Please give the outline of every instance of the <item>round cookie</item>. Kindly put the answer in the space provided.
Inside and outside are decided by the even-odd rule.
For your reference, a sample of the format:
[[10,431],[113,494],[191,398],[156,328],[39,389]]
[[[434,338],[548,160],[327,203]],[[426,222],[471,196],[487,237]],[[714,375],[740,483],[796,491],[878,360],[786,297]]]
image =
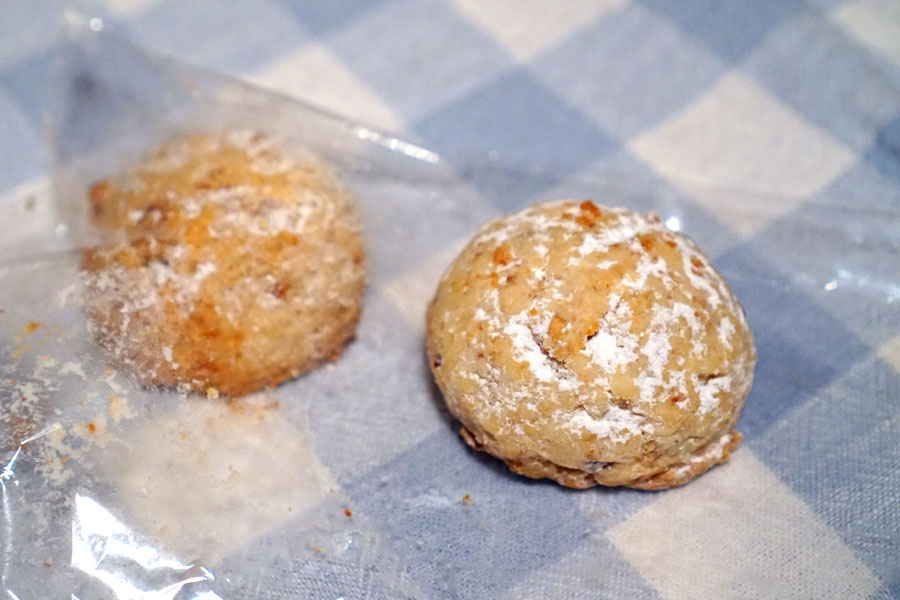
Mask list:
[[327,167],[275,143],[266,135],[248,130],[182,136],[162,146],[123,176],[95,184],[89,192],[94,221],[100,228],[117,233],[119,239],[85,251],[82,265],[85,303],[90,331],[119,364],[132,371],[141,383],[239,395],[278,384],[337,357],[356,331],[365,276],[361,221],[350,195]]
[[597,207],[593,202],[557,201],[535,206],[484,225],[445,273],[427,313],[427,350],[432,371],[451,413],[462,422],[462,436],[473,447],[503,459],[513,471],[534,478],[550,478],[568,487],[583,488],[597,484],[652,489],[682,485],[728,457],[741,438],[734,426],[751,385],[756,358],[752,336],[735,296],[707,259],[686,236],[665,228],[656,216],[643,217],[625,209]]

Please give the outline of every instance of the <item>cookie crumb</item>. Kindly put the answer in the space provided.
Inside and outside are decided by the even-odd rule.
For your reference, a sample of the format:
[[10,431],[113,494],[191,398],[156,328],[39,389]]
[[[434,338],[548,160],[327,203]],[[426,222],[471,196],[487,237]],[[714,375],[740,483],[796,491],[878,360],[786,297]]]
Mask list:
[[509,245],[504,243],[496,248],[493,254],[493,261],[500,265],[507,265],[512,261],[513,257],[511,250]]

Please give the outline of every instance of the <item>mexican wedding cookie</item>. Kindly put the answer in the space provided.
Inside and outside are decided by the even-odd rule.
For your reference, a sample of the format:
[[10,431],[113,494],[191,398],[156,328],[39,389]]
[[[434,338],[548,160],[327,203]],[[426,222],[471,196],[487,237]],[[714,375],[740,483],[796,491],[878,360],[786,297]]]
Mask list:
[[485,224],[443,276],[427,314],[427,350],[432,370],[451,413],[462,422],[462,436],[471,446],[502,458],[513,472],[535,478],[550,478],[565,486],[579,488],[601,485],[660,489],[684,484],[727,458],[742,438],[733,427],[750,388],[756,359],[752,336],[741,308],[727,284],[689,238],[665,228],[655,216],[644,217],[624,209],[599,207],[591,202],[558,201],[539,205]]
[[83,260],[85,298],[91,332],[116,360],[145,384],[238,395],[281,383],[339,355],[356,330],[364,284],[364,257],[361,222],[350,195],[327,167],[257,132],[232,131],[181,137],[161,146],[125,175],[95,184],[89,194],[96,226],[120,233],[119,240],[85,251]]

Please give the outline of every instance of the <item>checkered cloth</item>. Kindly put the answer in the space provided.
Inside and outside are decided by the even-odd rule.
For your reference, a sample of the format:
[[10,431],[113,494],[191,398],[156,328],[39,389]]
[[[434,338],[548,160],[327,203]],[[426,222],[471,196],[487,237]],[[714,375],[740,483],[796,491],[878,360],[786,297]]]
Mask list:
[[[755,330],[759,359],[754,387],[738,425],[746,440],[731,462],[683,488],[661,493],[603,489],[577,492],[508,475],[498,463],[467,451],[435,406],[426,387],[399,398],[390,372],[421,363],[422,305],[431,291],[420,275],[442,269],[457,247],[438,223],[428,254],[399,260],[404,271],[385,284],[367,311],[394,316],[394,322],[366,332],[345,360],[370,378],[357,384],[365,399],[335,396],[328,408],[356,415],[345,431],[318,438],[329,474],[353,503],[353,511],[386,541],[417,598],[900,598],[900,4],[895,0],[569,0],[553,3],[506,0],[350,0],[335,2],[272,0],[82,0],[78,10],[120,23],[136,42],[203,66],[238,75],[403,136],[438,153],[486,216],[578,190],[612,170],[652,184],[653,196],[634,196],[635,208],[654,208],[697,240],[733,285]],[[8,210],[19,210],[22,194],[49,177],[42,127],[46,84],[61,5],[7,0],[0,10],[0,186]],[[339,562],[293,559],[272,549],[301,543],[273,530],[211,568],[229,577],[223,598],[388,598],[394,594],[374,569],[361,572]],[[386,339],[404,352],[374,367],[362,361]],[[257,573],[242,573],[243,560],[279,556]],[[353,438],[368,429],[380,443]],[[473,501],[465,511],[456,500],[467,494]],[[309,416],[314,430],[321,416],[314,407]]]

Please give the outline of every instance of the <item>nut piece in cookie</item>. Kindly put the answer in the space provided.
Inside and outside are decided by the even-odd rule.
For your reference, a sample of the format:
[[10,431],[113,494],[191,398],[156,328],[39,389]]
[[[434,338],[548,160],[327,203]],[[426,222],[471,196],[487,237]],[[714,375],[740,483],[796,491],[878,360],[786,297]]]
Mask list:
[[365,272],[361,221],[351,197],[330,169],[314,160],[278,144],[263,133],[237,130],[180,137],[158,148],[128,172],[93,186],[89,194],[96,226],[122,233],[119,240],[86,250],[82,260],[85,300],[91,333],[119,365],[131,371],[141,383],[239,395],[281,383],[339,355],[354,334],[359,315]]
[[469,445],[503,459],[513,471],[534,478],[550,478],[568,487],[585,488],[596,484],[658,489],[681,485],[727,459],[742,437],[733,427],[750,389],[756,357],[751,333],[733,292],[699,249],[684,235],[666,229],[655,216],[641,216],[625,209],[601,207],[590,201],[556,201],[535,206],[484,225],[443,276],[427,314],[427,350],[432,371],[451,413],[462,422],[462,435]]

